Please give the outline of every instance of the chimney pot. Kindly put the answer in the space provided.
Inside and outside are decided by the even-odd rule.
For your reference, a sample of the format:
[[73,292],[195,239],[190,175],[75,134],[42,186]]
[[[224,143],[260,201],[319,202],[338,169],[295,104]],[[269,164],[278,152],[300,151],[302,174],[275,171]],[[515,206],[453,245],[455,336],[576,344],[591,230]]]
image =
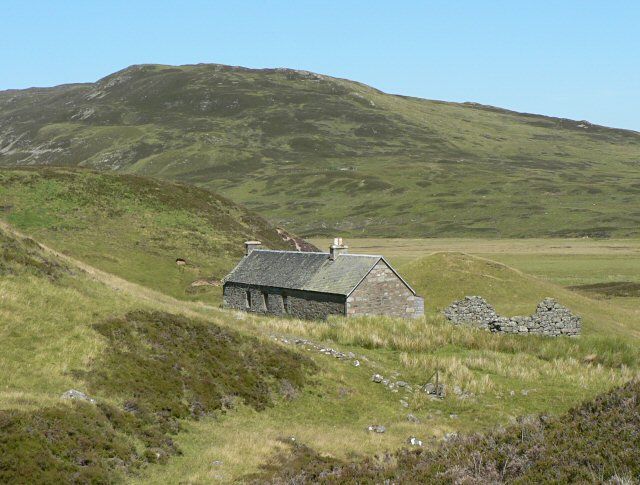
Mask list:
[[340,254],[346,254],[348,251],[348,247],[343,242],[342,238],[335,237],[332,245],[330,246],[329,255],[330,260],[334,261]]
[[244,243],[245,249],[245,256],[248,256],[253,250],[258,249],[262,246],[260,241],[247,241]]

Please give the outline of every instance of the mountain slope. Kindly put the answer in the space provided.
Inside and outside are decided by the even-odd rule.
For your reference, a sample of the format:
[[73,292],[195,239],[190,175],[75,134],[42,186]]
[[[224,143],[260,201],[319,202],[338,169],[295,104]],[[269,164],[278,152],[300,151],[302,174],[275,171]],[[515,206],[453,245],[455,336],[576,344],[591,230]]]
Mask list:
[[[129,175],[97,172],[88,170],[39,168],[26,170],[0,170],[0,218],[32,237],[98,268],[179,298],[195,298],[212,302],[219,301],[219,289],[207,284],[223,277],[243,254],[243,240],[259,239],[268,247],[276,249],[292,249],[291,243],[284,240],[278,230],[256,215],[207,190],[180,184]],[[183,259],[185,264],[177,264],[176,259]]]
[[521,237],[537,235],[596,236],[637,236],[640,217],[640,134],[574,121],[513,112],[480,105],[447,103],[385,94],[360,83],[289,69],[255,70],[217,65],[169,66],[135,65],[94,83],[0,92],[0,163],[6,165],[61,164],[131,172],[187,182],[211,188],[304,235],[341,233],[374,235],[419,236],[472,235]]

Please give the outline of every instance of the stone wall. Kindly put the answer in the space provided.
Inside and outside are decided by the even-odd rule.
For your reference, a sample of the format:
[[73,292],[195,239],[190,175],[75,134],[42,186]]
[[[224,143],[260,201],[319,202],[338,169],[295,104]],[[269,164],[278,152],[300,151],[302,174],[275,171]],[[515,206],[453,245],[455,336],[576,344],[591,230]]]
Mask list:
[[223,306],[227,308],[273,315],[290,315],[294,317],[306,319],[326,319],[328,315],[345,315],[345,296],[294,290],[285,290],[278,288],[243,285],[232,283],[225,283],[223,290]]
[[570,310],[560,304],[552,298],[547,298],[539,303],[534,314],[529,316],[519,316],[509,317],[499,316],[494,309],[485,299],[478,296],[468,296],[461,300],[457,301],[444,310],[445,317],[454,324],[467,324],[486,329],[493,332],[523,334],[538,334],[548,336],[578,336],[581,331],[581,317],[573,314]]
[[347,299],[347,316],[368,315],[385,315],[397,317],[410,318],[421,317],[424,313],[424,303],[422,298],[414,295],[402,280],[395,274],[385,262],[381,260],[376,265]]

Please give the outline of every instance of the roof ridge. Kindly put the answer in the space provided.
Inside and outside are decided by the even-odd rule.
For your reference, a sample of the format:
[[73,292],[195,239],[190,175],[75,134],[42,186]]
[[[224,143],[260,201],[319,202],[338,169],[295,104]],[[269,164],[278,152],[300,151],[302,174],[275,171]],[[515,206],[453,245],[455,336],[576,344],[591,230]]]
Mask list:
[[[279,253],[302,254],[312,254],[316,255],[318,254],[327,255],[331,254],[329,252],[317,251],[305,251],[287,250],[267,249],[261,248],[263,249],[255,249],[251,252],[266,252]],[[382,258],[385,256],[374,254],[352,253],[342,253],[337,256],[359,256],[377,258]]]

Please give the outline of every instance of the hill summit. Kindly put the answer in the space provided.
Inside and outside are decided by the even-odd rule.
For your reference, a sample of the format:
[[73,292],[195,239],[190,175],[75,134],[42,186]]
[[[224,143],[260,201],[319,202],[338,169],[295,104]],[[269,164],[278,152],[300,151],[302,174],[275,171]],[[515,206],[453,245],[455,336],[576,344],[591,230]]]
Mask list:
[[303,235],[354,235],[523,237],[532,236],[637,236],[640,217],[640,133],[598,126],[585,122],[519,113],[471,103],[448,103],[387,94],[360,83],[292,69],[250,69],[212,64],[179,66],[135,65],[92,83],[0,92],[0,165],[78,165],[107,170],[117,170],[187,182],[214,190]]

